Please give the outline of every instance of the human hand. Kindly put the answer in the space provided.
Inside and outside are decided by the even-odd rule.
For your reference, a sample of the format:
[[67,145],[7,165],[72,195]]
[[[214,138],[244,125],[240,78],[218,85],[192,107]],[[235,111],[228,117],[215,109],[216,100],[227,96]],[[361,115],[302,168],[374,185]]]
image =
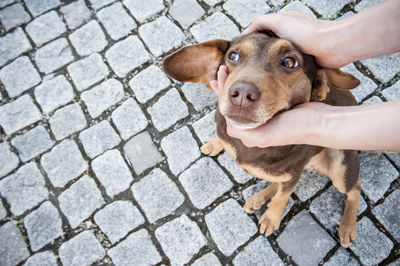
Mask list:
[[210,85],[214,92],[215,92],[219,97],[222,92],[223,88],[225,84],[229,73],[228,74],[228,69],[225,65],[221,65],[218,70],[217,75],[217,80],[214,80],[210,81]]

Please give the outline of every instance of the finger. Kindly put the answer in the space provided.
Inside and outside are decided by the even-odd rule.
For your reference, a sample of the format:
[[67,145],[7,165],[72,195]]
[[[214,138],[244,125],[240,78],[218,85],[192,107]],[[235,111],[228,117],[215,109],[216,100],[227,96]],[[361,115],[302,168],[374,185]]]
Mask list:
[[219,68],[217,75],[218,79],[218,87],[221,92],[224,87],[228,76],[228,69],[225,65],[221,65]]
[[210,86],[214,92],[218,95],[219,91],[218,90],[218,84],[217,80],[211,80],[210,82]]

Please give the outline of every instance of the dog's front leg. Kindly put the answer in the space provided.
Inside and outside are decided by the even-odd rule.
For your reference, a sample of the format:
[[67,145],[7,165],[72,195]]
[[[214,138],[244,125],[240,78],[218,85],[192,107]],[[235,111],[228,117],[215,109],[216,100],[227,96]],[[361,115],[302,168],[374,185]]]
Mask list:
[[206,155],[213,156],[215,156],[219,154],[224,149],[224,145],[220,138],[219,138],[216,136],[214,136],[207,140],[205,144],[200,148],[202,153]]

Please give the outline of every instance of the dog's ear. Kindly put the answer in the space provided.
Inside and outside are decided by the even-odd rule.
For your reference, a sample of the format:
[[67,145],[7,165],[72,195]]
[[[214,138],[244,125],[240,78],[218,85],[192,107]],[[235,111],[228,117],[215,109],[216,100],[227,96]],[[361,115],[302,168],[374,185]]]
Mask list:
[[360,82],[357,78],[350,74],[342,72],[340,69],[331,69],[324,68],[317,70],[316,75],[314,79],[312,97],[313,100],[323,101],[326,97],[330,90],[330,86],[333,86],[338,89],[345,90],[349,90],[354,88],[358,86]]
[[162,69],[167,75],[179,81],[184,82],[202,83],[210,89],[211,89],[209,82],[217,78],[216,73],[217,75],[218,68],[222,63],[226,51],[229,45],[229,41],[218,39],[194,45],[187,46],[182,48],[165,58],[162,63]]

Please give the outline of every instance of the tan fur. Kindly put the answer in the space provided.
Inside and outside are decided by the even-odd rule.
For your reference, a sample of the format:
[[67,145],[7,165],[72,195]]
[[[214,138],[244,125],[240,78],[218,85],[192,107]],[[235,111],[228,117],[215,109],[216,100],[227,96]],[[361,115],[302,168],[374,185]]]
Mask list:
[[278,183],[271,183],[268,187],[257,193],[248,199],[246,203],[243,208],[245,211],[251,214],[255,211],[259,209],[270,199],[277,193],[278,189]]
[[271,174],[260,168],[251,164],[239,163],[240,166],[248,173],[257,178],[266,180],[270,182],[285,182],[289,181],[292,177],[293,176],[287,173],[284,173],[280,175],[275,175]]

